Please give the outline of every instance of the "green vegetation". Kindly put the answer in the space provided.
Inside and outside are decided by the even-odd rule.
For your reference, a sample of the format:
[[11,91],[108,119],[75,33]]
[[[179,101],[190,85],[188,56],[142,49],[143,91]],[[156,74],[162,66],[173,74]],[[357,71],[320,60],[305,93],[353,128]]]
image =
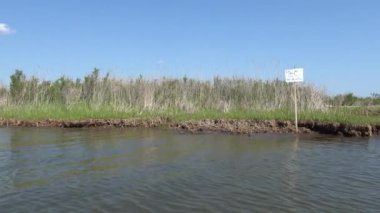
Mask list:
[[[109,74],[101,77],[98,68],[83,79],[72,80],[66,77],[62,77],[55,81],[41,80],[35,77],[28,78],[18,69],[11,77],[10,87],[0,87],[0,118],[5,119],[35,120],[48,119],[74,120],[103,118],[104,119],[152,118],[163,117],[175,121],[207,119],[218,119],[293,120],[293,113],[292,86],[280,80],[265,81],[252,79],[232,78],[224,78],[216,77],[210,81],[190,79],[186,77],[179,79],[164,78],[148,80],[142,77],[123,80],[111,78]],[[307,121],[338,122],[359,124],[372,123],[380,123],[380,107],[375,105],[380,104],[380,95],[374,94],[367,98],[360,98],[350,94],[329,97],[321,90],[311,85],[303,84],[298,87],[299,98],[300,120]]]
[[[162,111],[138,111],[134,110],[126,111],[118,111],[111,108],[101,108],[93,110],[86,107],[80,106],[67,109],[61,106],[47,105],[37,107],[29,104],[29,106],[5,107],[0,108],[0,112],[1,118],[6,119],[33,120],[53,119],[62,120],[100,119],[127,119],[136,118],[140,119],[157,118],[164,118],[173,121],[199,120],[208,119],[241,119],[264,120],[293,120],[294,116],[293,111],[289,110],[259,111],[234,111],[224,112],[213,110],[203,110],[195,112],[188,112],[172,110]],[[360,124],[380,124],[380,107],[374,107],[371,114],[366,115],[361,113],[363,109],[345,109],[321,111],[304,111],[299,114],[299,120],[304,121],[337,122],[341,123]]]
[[[82,79],[73,80],[63,76],[55,81],[41,80],[35,77],[28,78],[19,69],[12,75],[9,90],[3,88],[1,99],[1,106],[10,107],[21,106],[34,106],[35,108],[48,105],[59,106],[69,110],[78,106],[94,110],[105,108],[120,112],[139,111],[163,111],[172,110],[192,113],[205,110],[213,110],[226,112],[240,110],[246,111],[269,110],[280,110],[292,108],[293,102],[288,94],[292,94],[293,87],[283,81],[277,80],[268,81],[238,78],[224,78],[216,77],[210,81],[190,79],[186,77],[179,79],[166,78],[154,79],[146,79],[141,76],[135,79],[120,80],[111,78],[109,74],[101,77],[97,68],[91,74]],[[311,85],[301,85],[299,89],[300,108],[304,110],[321,109],[325,106],[325,97],[324,93]]]
[[334,96],[329,98],[329,103],[335,106],[365,106],[380,105],[380,94],[376,93],[373,93],[372,92],[371,97],[358,97],[356,96],[352,93],[348,93],[346,94],[342,94]]

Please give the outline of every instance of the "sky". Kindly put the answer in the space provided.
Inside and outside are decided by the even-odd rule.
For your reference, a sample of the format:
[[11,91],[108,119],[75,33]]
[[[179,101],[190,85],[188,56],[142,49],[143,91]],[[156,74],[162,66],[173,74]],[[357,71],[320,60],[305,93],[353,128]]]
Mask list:
[[323,89],[330,95],[352,92],[360,96],[368,96],[373,92],[380,93],[380,1],[376,0],[202,0],[57,0],[1,0],[0,21],[0,84],[5,85],[9,84],[9,76],[17,69],[21,69],[29,76],[34,75],[46,80],[53,80],[63,75],[72,78],[82,77],[90,73],[96,66],[103,74],[110,72],[112,76],[120,78],[135,77],[141,75],[150,78],[165,76],[172,77],[181,77],[186,76],[201,79],[210,79],[215,76],[229,77],[233,76],[266,79],[284,78],[284,69],[296,67],[304,67],[305,82]]

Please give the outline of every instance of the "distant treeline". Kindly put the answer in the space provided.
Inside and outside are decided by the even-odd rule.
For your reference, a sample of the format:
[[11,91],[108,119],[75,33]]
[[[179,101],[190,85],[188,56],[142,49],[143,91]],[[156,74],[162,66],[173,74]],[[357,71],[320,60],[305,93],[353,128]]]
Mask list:
[[334,106],[363,106],[380,105],[380,93],[372,93],[370,97],[360,97],[356,96],[352,93],[349,93],[345,94],[341,94],[331,97],[329,97],[329,103]]
[[[107,74],[101,77],[98,69],[94,69],[91,73],[83,78],[74,80],[64,76],[54,81],[42,80],[36,77],[28,77],[20,70],[16,70],[10,77],[11,81],[9,87],[0,88],[0,106],[43,105],[56,105],[68,108],[79,105],[91,108],[110,107],[114,110],[120,111],[133,110],[179,110],[189,112],[193,112],[201,110],[218,110],[222,111],[239,110],[266,110],[291,109],[293,105],[293,86],[281,80],[260,80],[248,78],[227,78],[215,77],[211,80],[198,80],[185,77],[181,78],[173,78],[147,79],[143,77],[124,79],[116,79]],[[323,109],[330,105],[335,106],[372,105],[380,104],[380,94],[374,94],[370,97],[364,98],[357,97],[352,94],[339,95],[332,97],[327,96],[324,91],[309,84],[301,84],[298,89],[299,102],[301,110],[318,110]]]

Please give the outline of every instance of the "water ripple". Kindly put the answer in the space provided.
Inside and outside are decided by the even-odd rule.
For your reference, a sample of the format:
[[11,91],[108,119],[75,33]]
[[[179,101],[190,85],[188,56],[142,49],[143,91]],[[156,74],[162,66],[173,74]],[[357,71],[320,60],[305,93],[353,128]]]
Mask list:
[[2,129],[1,133],[7,135],[0,145],[0,210],[7,212],[153,212],[250,212],[254,211],[309,212],[374,212],[380,208],[380,195],[377,191],[380,187],[380,138],[373,138],[368,140],[333,138],[294,138],[290,136],[261,136],[253,137],[217,135],[186,135],[164,130],[145,130],[137,129],[124,131],[120,130],[77,130],[31,129]]

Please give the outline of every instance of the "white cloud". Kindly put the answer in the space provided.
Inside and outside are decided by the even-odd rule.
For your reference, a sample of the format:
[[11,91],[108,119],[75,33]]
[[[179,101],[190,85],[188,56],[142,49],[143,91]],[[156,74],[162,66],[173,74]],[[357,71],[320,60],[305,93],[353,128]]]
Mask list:
[[10,34],[14,32],[8,25],[4,23],[0,23],[0,35],[3,35]]

